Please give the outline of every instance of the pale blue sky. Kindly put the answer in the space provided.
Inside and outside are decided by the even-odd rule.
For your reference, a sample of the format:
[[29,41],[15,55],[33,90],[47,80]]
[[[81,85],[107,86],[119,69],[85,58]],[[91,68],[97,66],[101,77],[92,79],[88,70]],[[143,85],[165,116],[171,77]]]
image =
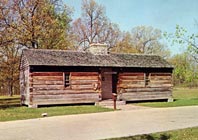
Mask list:
[[[106,9],[106,15],[112,22],[117,23],[122,31],[130,31],[133,27],[142,25],[151,26],[161,29],[162,31],[173,32],[175,31],[176,24],[178,24],[185,28],[190,32],[195,34],[198,30],[198,29],[195,25],[195,20],[197,20],[198,22],[198,0],[96,0],[98,3],[103,5]],[[74,8],[73,19],[75,19],[81,16],[81,6],[82,0],[63,0],[65,4]],[[181,48],[170,46],[169,47],[173,53],[175,53],[181,50]]]

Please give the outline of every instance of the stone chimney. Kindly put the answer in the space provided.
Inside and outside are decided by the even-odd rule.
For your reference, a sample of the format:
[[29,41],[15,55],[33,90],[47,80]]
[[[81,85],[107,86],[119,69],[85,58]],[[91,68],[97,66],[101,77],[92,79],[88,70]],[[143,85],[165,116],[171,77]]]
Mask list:
[[96,55],[107,55],[108,53],[108,49],[107,44],[95,43],[91,44],[90,45],[86,50],[86,51]]

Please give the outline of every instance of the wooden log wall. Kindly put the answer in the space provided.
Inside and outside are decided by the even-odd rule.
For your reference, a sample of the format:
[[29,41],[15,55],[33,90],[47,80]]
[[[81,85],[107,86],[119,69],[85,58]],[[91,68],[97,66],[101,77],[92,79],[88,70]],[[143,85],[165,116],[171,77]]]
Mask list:
[[170,73],[150,73],[149,76],[149,81],[148,86],[151,87],[172,87],[172,74]]
[[145,74],[143,73],[120,73],[118,77],[118,89],[121,88],[127,89],[134,88],[138,88],[145,87]]
[[32,87],[32,104],[40,105],[47,104],[56,104],[77,103],[86,103],[95,102],[99,100],[99,93],[101,92],[100,88],[100,84],[99,75],[97,72],[71,72],[70,75],[70,82],[69,86],[65,87],[64,84],[64,73],[62,72],[34,72],[30,74],[30,87]]
[[74,92],[77,91],[82,91],[86,93],[88,92],[86,91],[92,92],[90,93],[95,93],[97,91],[96,87],[93,86],[98,86],[99,82],[99,74],[96,72],[72,72],[70,76],[71,88]]
[[170,73],[148,73],[150,74],[142,73],[120,73],[118,77],[118,87],[117,87],[120,98],[121,99],[128,101],[146,100],[161,99],[167,99],[171,97],[172,91],[171,93],[172,81],[172,74]]

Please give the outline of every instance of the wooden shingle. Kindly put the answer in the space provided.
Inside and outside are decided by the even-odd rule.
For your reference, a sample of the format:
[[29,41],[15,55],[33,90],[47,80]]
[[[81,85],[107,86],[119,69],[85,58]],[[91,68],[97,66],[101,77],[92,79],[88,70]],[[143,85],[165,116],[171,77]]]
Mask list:
[[68,51],[62,50],[56,50],[36,49],[30,49],[26,50],[23,50],[23,54],[22,54],[27,60],[29,65],[36,66],[42,65],[45,66],[85,66],[106,67],[127,67],[154,68],[173,68],[173,66],[171,65],[165,60],[159,56],[155,55],[134,54],[118,54],[112,53],[105,55],[95,55],[91,53],[85,52]]

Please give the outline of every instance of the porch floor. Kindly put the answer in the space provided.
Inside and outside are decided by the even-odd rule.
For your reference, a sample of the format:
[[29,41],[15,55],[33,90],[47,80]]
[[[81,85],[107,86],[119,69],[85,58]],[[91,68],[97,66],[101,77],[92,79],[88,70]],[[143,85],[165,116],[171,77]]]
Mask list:
[[[99,105],[103,106],[107,106],[115,104],[113,103],[115,102],[111,99],[106,99],[108,100],[103,100],[99,102]],[[126,103],[126,101],[116,101],[116,104],[119,105],[125,105]]]
[[[116,101],[116,108],[122,110],[132,110],[143,109],[147,109],[151,107],[136,106],[138,105],[130,104],[126,104],[126,101]],[[103,100],[97,103],[97,105],[104,107],[113,109],[114,108],[113,104],[113,100],[111,99],[107,100]]]

